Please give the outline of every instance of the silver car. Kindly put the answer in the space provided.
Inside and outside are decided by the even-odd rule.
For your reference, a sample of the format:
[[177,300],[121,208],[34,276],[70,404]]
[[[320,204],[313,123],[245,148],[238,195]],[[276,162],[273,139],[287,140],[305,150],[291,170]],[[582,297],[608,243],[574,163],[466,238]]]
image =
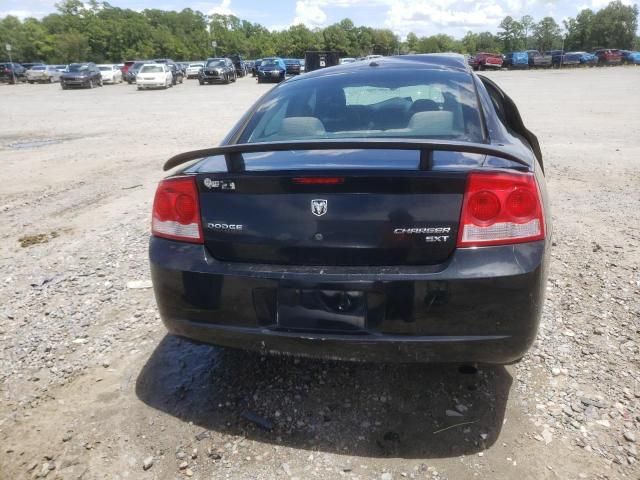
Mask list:
[[32,84],[37,82],[40,83],[52,83],[60,81],[61,73],[55,66],[49,65],[37,65],[32,67],[26,71],[26,78],[28,82]]

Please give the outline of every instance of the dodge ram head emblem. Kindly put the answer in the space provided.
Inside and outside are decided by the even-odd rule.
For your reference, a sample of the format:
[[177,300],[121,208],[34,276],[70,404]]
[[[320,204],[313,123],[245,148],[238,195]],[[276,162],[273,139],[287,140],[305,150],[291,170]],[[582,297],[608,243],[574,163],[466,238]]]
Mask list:
[[324,199],[315,199],[311,200],[311,209],[313,214],[317,216],[323,216],[327,211],[327,207],[328,201]]

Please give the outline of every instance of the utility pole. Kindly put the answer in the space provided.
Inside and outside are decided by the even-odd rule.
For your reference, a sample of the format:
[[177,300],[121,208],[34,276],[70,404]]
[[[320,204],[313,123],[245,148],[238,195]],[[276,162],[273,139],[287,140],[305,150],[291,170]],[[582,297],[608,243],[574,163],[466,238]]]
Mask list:
[[11,53],[12,49],[12,45],[8,43],[5,46],[6,50],[8,53],[11,66],[12,80],[12,84],[17,84],[16,80],[14,67],[13,65]]

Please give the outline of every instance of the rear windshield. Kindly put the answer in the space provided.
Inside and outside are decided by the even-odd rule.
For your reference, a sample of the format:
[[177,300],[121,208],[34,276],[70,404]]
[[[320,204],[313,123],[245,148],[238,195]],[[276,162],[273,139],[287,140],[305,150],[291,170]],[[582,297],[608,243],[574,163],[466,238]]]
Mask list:
[[373,72],[364,70],[346,75],[334,75],[283,84],[266,97],[245,129],[240,140],[246,142],[282,141],[304,139],[359,138],[433,138],[480,142],[484,140],[475,89],[469,73],[421,69],[386,69]]
[[109,66],[102,66],[98,67],[100,69],[98,70],[104,71],[108,71],[113,70],[113,68]]
[[162,73],[164,70],[162,66],[160,65],[146,65],[148,66],[143,66],[140,71],[140,73]]
[[31,70],[36,71],[42,71],[46,70],[46,67],[44,66],[35,66],[31,68]]

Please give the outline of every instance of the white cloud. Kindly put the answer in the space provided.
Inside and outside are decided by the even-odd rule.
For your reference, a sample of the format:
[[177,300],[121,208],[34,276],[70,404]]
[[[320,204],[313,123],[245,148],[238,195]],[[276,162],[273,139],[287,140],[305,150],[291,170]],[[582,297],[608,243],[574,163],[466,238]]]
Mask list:
[[292,23],[294,25],[299,24],[303,24],[309,27],[315,27],[323,25],[327,20],[327,14],[322,10],[321,6],[327,3],[323,1],[313,0],[299,0],[296,2],[295,13],[296,15]]
[[12,16],[17,17],[22,20],[28,17],[36,16],[38,12],[34,12],[29,10],[9,10],[7,11],[0,11],[0,18],[3,18],[7,16]]
[[478,28],[487,28],[491,26],[497,26],[506,14],[502,6],[494,0],[482,0],[471,3],[466,1],[454,0],[444,0],[434,3],[428,0],[394,0],[388,10],[385,25],[396,33],[405,36],[408,32],[413,32],[419,35],[429,35],[458,29],[463,30]]
[[216,14],[225,15],[235,15],[231,7],[231,0],[222,0],[221,3],[209,9],[207,13],[210,15]]
[[[591,8],[595,10],[598,10],[602,8],[607,6],[610,2],[612,0],[591,0]],[[633,5],[635,2],[632,0],[622,0],[622,3],[626,5]]]
[[304,24],[312,28],[322,26],[326,24],[328,18],[325,9],[330,9],[340,8],[347,9],[368,7],[389,5],[393,0],[297,0],[295,7],[295,17],[291,25]]

